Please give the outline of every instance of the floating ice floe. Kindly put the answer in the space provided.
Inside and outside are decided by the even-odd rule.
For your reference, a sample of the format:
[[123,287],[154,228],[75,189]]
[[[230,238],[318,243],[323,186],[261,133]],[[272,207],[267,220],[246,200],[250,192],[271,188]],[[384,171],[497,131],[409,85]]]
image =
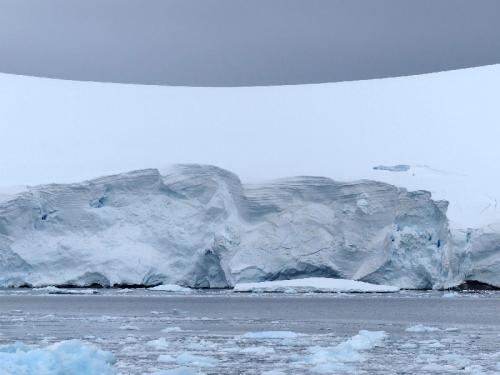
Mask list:
[[158,362],[171,363],[169,362],[176,363],[179,365],[185,366],[206,367],[213,367],[219,363],[217,359],[210,357],[194,354],[190,352],[183,352],[175,357],[168,355],[160,355],[158,358]]
[[128,336],[121,341],[121,342],[129,344],[133,343],[137,343],[138,342],[138,338],[134,336]]
[[167,363],[173,363],[175,362],[175,358],[171,355],[166,354],[162,354],[158,356],[157,360],[158,362]]
[[323,293],[379,293],[396,292],[400,290],[397,286],[379,285],[358,281],[343,279],[321,278],[310,278],[287,280],[267,281],[256,283],[241,283],[234,286],[234,292],[266,292],[289,293],[308,293],[312,292]]
[[164,337],[158,339],[149,341],[146,344],[147,346],[152,348],[156,350],[161,350],[165,349],[169,347],[169,343]]
[[421,345],[423,345],[427,347],[427,348],[440,349],[445,347],[445,345],[444,345],[437,340],[425,340],[417,342]]
[[113,366],[115,359],[112,353],[103,351],[92,345],[76,340],[64,341],[41,348],[37,347],[33,347],[18,343],[11,345],[6,345],[0,346],[0,374],[5,375],[59,375],[63,374],[80,375],[116,375],[117,371]]
[[123,330],[136,331],[140,329],[136,326],[130,325],[123,325],[118,328],[121,330]]
[[286,339],[295,338],[299,336],[299,334],[295,332],[289,331],[263,331],[261,332],[249,332],[241,336],[242,338],[247,339],[261,340],[274,339]]
[[361,362],[364,358],[361,352],[369,350],[382,344],[387,335],[384,331],[371,331],[361,330],[358,334],[347,340],[333,347],[313,347],[308,350],[310,354],[304,355],[296,355],[291,357],[291,360],[297,362],[305,364],[312,365],[311,372],[320,373],[353,372],[352,363]]
[[210,357],[193,354],[189,352],[184,352],[177,356],[176,361],[180,365],[191,365],[199,367],[214,367],[218,362],[218,360]]
[[241,352],[246,354],[261,355],[265,355],[272,354],[276,351],[273,348],[269,347],[258,346],[255,346],[251,347],[243,348]]
[[189,349],[196,350],[200,350],[217,349],[217,343],[205,340],[204,339],[200,340],[196,337],[193,339],[197,341],[193,342],[192,342],[186,345],[186,348]]
[[164,370],[152,373],[145,373],[142,375],[204,375],[204,373],[200,372],[198,372],[190,368],[186,367],[181,367],[174,369]]
[[179,332],[183,330],[179,327],[168,327],[164,329],[163,328],[161,332],[166,333]]
[[460,296],[460,293],[456,292],[446,292],[448,293],[444,293],[442,297],[445,298],[455,298]]
[[61,288],[53,286],[46,286],[48,287],[37,288],[33,289],[36,291],[40,291],[45,292],[49,294],[57,294],[78,295],[87,295],[98,294],[97,290],[90,289],[68,288]]
[[421,324],[419,324],[406,328],[405,332],[420,333],[424,333],[440,331],[440,329],[435,327],[433,327],[425,326]]
[[157,291],[167,292],[184,293],[191,293],[192,289],[173,284],[162,284],[164,285],[159,285],[154,287],[148,288],[148,290]]

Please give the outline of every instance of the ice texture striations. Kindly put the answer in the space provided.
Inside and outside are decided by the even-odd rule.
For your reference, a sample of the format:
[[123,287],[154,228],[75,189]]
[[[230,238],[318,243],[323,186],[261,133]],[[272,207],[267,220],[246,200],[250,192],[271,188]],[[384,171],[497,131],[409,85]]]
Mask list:
[[480,232],[451,234],[446,216],[447,202],[433,200],[427,191],[410,191],[384,183],[366,180],[345,183],[319,177],[296,177],[277,180],[262,184],[242,184],[236,175],[220,168],[200,165],[177,165],[161,172],[155,169],[136,171],[74,184],[58,184],[30,187],[0,201],[0,286],[45,285],[99,286],[173,284],[195,288],[227,288],[239,283],[318,277],[349,279],[408,288],[436,288],[472,280],[500,286],[498,234]]

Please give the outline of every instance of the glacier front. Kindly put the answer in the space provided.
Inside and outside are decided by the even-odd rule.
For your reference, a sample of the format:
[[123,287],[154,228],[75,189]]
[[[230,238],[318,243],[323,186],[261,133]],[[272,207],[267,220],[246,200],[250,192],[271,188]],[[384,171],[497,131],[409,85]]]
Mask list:
[[238,283],[313,277],[341,278],[418,289],[449,287],[469,280],[500,286],[499,232],[487,233],[483,230],[450,231],[446,214],[448,202],[434,200],[427,191],[410,191],[385,183],[367,180],[342,182],[320,177],[293,177],[257,184],[243,184],[235,174],[217,167],[202,165],[176,165],[164,170],[149,169],[100,178],[80,183],[33,186],[0,198],[0,286],[103,286],[175,284],[195,288],[228,288]]

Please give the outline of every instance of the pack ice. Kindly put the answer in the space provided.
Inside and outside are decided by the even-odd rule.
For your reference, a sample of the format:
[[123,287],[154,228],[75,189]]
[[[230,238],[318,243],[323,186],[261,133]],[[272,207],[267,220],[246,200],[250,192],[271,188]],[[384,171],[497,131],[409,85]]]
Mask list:
[[0,201],[0,286],[93,285],[112,286],[174,284],[198,288],[228,288],[238,283],[317,277],[341,278],[408,288],[435,288],[459,284],[467,279],[500,286],[500,258],[498,248],[498,234],[469,231],[451,235],[446,215],[447,201],[434,201],[427,191],[410,191],[385,183],[371,181],[337,182],[323,177],[297,177],[276,180],[261,184],[243,184],[235,174],[213,166],[193,165],[176,165],[160,172],[155,169],[135,171],[74,184],[57,184],[37,186],[5,196]]

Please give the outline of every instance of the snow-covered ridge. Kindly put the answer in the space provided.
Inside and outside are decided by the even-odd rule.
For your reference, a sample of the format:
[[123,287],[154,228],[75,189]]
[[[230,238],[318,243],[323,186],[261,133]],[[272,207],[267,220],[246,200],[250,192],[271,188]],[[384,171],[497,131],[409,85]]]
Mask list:
[[215,288],[230,287],[237,283],[316,277],[342,278],[407,288],[433,288],[458,284],[466,280],[474,280],[500,286],[497,233],[469,232],[451,236],[446,215],[447,201],[433,201],[430,193],[423,191],[412,192],[384,183],[367,180],[345,183],[319,177],[299,177],[282,179],[263,184],[243,185],[235,174],[213,166],[177,165],[161,172],[154,169],[136,171],[73,184],[56,184],[30,187],[0,203],[0,286],[33,285],[143,285],[174,284],[192,287]]

